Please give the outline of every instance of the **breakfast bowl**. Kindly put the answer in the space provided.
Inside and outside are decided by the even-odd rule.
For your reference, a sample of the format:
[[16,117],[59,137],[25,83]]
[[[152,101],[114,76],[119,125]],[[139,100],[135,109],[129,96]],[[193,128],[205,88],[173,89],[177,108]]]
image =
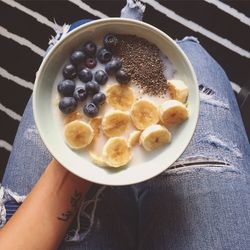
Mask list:
[[[161,173],[172,165],[181,155],[189,143],[194,133],[198,118],[199,108],[199,97],[198,86],[195,74],[191,64],[185,54],[176,43],[167,35],[158,29],[150,25],[143,22],[128,19],[118,18],[110,18],[90,22],[80,26],[67,34],[51,49],[44,59],[37,73],[34,86],[33,99],[33,109],[35,122],[42,140],[54,158],[69,171],[82,178],[95,183],[107,185],[126,185],[138,183],[149,179]],[[65,139],[63,135],[63,127],[58,112],[58,98],[60,98],[56,92],[56,87],[59,81],[62,80],[62,68],[69,59],[69,55],[87,41],[92,40],[98,42],[107,33],[134,35],[140,37],[157,46],[161,52],[168,60],[173,68],[174,78],[179,79],[187,85],[189,92],[186,103],[188,110],[189,117],[185,122],[175,128],[172,136],[171,143],[152,152],[146,152],[140,155],[135,151],[133,155],[133,159],[127,164],[121,168],[100,167],[92,162],[83,150],[74,150],[65,143]]]

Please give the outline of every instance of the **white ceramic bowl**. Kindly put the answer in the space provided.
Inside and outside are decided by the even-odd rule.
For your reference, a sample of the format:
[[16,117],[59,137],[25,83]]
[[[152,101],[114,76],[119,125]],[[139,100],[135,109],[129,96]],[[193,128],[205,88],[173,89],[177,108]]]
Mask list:
[[[199,101],[198,86],[195,74],[191,65],[186,56],[177,44],[167,35],[158,29],[148,24],[138,21],[128,19],[116,18],[110,18],[90,22],[79,27],[67,34],[62,40],[57,43],[44,59],[38,71],[35,83],[33,95],[33,109],[36,124],[41,137],[44,143],[55,159],[60,162],[63,166],[76,175],[93,182],[108,185],[124,185],[137,183],[151,178],[159,174],[173,164],[186,148],[194,133],[198,117],[199,107]],[[108,169],[96,166],[87,159],[80,156],[69,148],[65,143],[53,116],[52,105],[53,96],[52,91],[58,73],[73,49],[76,48],[85,41],[91,39],[95,39],[96,35],[99,36],[109,32],[128,34],[134,34],[144,38],[157,45],[160,49],[170,60],[177,70],[178,78],[181,79],[188,85],[190,93],[188,99],[188,105],[190,116],[187,121],[177,128],[174,134],[171,144],[145,158],[145,162],[136,165],[130,164],[127,168],[123,168],[117,171],[111,171]]]

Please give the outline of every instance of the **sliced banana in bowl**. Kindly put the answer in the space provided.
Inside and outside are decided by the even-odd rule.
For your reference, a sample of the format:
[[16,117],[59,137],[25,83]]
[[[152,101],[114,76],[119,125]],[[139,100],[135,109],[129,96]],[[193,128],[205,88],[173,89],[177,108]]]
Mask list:
[[157,124],[159,120],[159,112],[158,108],[152,101],[145,99],[140,99],[132,106],[131,113],[131,118],[134,125],[137,129],[142,130],[153,124]]
[[134,130],[136,131],[132,131],[134,132],[130,133],[128,140],[128,143],[130,147],[132,147],[136,146],[139,142],[140,136],[142,131]]
[[103,157],[101,156],[100,156],[94,152],[90,150],[88,153],[89,153],[90,160],[96,165],[102,167],[106,167],[107,165]]
[[70,147],[73,149],[80,149],[85,147],[89,145],[93,139],[94,135],[94,132],[91,126],[87,123],[79,120],[75,120],[65,125],[64,132],[64,136],[65,140],[69,147]]
[[187,100],[189,92],[189,90],[187,86],[182,80],[176,79],[172,79],[167,81],[168,87],[168,91],[172,99],[179,101],[183,103],[185,103]]
[[141,133],[140,138],[140,143],[144,148],[147,151],[151,151],[160,147],[166,144],[170,143],[171,139],[171,134],[168,130],[168,129],[158,124],[154,125],[152,125],[147,128]]
[[126,111],[130,109],[133,104],[135,100],[135,95],[133,89],[129,87],[126,85],[117,84],[113,84],[107,88],[106,93],[107,103],[114,108],[119,110]]
[[108,166],[116,168],[123,166],[124,166],[130,161],[132,157],[132,153],[131,148],[130,148],[128,143],[125,138],[121,137],[111,137],[113,138],[109,138],[105,145],[103,149],[103,156],[105,161]]
[[102,117],[98,116],[93,118],[92,118],[89,123],[91,127],[92,127],[94,132],[94,136],[96,136],[100,133],[100,129],[102,121]]
[[188,118],[189,114],[187,107],[182,103],[180,101],[174,100],[169,100],[160,105],[160,117],[161,121],[166,127],[170,127],[181,124],[183,122]]
[[107,137],[113,137],[122,135],[126,130],[128,127],[130,121],[130,117],[128,113],[123,111],[118,110],[115,110],[111,111],[105,115],[102,121],[102,129],[104,133]]

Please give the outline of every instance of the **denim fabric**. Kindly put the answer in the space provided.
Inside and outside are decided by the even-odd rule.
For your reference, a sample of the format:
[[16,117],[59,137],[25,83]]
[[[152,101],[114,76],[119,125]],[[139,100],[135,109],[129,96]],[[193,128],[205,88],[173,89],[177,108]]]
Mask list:
[[[194,67],[200,85],[201,105],[199,121],[195,134],[186,150],[173,167],[155,178],[137,185],[122,187],[106,187],[94,185],[88,194],[78,214],[80,220],[74,222],[66,238],[77,242],[63,242],[60,249],[122,250],[138,249],[142,250],[189,249],[238,249],[242,250],[250,248],[250,195],[249,182],[250,160],[250,149],[237,104],[229,82],[223,70],[195,39],[190,37],[178,42],[179,46],[183,49]],[[32,105],[30,100],[25,111],[16,137],[3,181],[3,186],[21,195],[27,195],[42,173],[52,157],[44,146],[35,127],[32,110]]]
[[191,141],[190,145],[181,157],[180,160],[187,159],[188,157],[203,156],[231,163],[234,166],[240,168],[242,172],[244,171],[249,173],[250,169],[250,165],[249,144],[239,110],[234,94],[227,77],[224,71],[206,51],[202,47],[198,45],[196,40],[191,37],[189,43],[187,39],[177,42],[189,58],[193,66],[196,73],[198,82],[200,85],[200,98],[201,98],[199,119],[195,134]]
[[127,18],[139,20],[141,21],[143,18],[143,13],[145,10],[145,5],[143,4],[139,1],[131,0],[127,0],[127,4],[126,5],[121,11],[121,17],[123,18]]

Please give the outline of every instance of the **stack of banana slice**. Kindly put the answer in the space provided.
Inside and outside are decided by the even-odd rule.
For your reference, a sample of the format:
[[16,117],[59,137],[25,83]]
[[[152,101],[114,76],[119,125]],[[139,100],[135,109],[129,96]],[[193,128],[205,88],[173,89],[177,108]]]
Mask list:
[[[134,147],[139,144],[147,151],[151,151],[171,142],[171,135],[169,128],[179,125],[187,119],[189,114],[186,105],[188,94],[188,88],[182,80],[168,80],[169,92],[172,99],[165,102],[158,106],[150,100],[145,98],[137,98],[133,89],[127,85],[113,84],[106,89],[107,104],[112,108],[111,111],[105,113],[103,117],[96,117],[87,122],[84,119],[79,113],[69,115],[67,124],[65,125],[64,134],[66,143],[73,149],[82,149],[94,143],[99,134],[103,133],[107,139],[103,148],[102,154],[98,155],[88,147],[90,159],[98,166],[107,166],[117,168],[125,165],[131,160]],[[130,134],[127,140],[123,135],[128,129],[131,123],[135,129]]]

